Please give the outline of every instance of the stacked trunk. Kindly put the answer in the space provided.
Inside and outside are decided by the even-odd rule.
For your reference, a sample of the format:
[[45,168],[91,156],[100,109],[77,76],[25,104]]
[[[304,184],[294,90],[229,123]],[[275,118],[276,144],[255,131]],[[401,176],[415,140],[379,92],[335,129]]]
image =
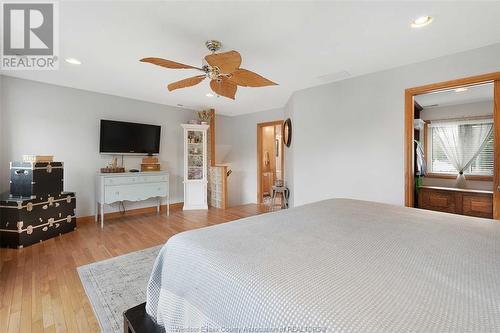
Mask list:
[[159,161],[157,157],[152,157],[151,156],[143,158],[141,165],[141,170],[142,172],[153,171],[160,171],[160,165]]
[[73,230],[77,227],[75,214],[76,202],[75,192],[63,192],[63,162],[12,162],[10,169],[11,178],[10,185],[10,193],[0,197],[0,246],[21,248],[56,236]]

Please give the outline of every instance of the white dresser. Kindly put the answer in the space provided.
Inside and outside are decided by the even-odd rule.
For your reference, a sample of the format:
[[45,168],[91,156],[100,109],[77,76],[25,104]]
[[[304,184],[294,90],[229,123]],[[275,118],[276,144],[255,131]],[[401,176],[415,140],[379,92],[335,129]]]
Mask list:
[[160,212],[161,199],[166,197],[167,205],[167,216],[169,213],[169,176],[168,172],[158,171],[157,172],[115,173],[98,173],[96,179],[96,199],[95,220],[98,221],[99,211],[101,218],[101,229],[104,224],[104,205],[124,201],[140,201],[152,198],[157,198],[157,212]]

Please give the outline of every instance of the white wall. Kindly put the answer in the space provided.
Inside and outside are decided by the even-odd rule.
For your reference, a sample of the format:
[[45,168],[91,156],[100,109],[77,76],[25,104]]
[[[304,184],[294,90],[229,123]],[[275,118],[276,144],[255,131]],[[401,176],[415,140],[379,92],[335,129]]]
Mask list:
[[[257,199],[257,124],[259,123],[277,120],[282,120],[284,116],[283,109],[274,109],[266,111],[233,117],[217,116],[216,121],[216,141],[218,146],[227,147],[229,150],[224,160],[217,158],[217,162],[230,163],[232,172],[228,179],[228,205],[232,206],[250,203],[255,203]],[[217,153],[220,148],[216,148]],[[285,148],[285,157],[287,152]]]
[[346,197],[398,204],[404,203],[404,89],[412,87],[496,71],[500,71],[500,43],[487,47],[342,81],[322,86],[296,92],[291,100],[293,105],[289,107],[293,115],[293,160],[287,159],[287,180],[294,196],[294,204],[298,205],[333,197]]
[[[0,127],[2,164],[4,167],[8,161],[21,159],[23,154],[50,154],[55,156],[55,160],[65,162],[65,190],[75,191],[77,195],[77,216],[93,215],[94,208],[95,173],[111,161],[111,155],[99,155],[99,119],[105,119],[138,122],[161,125],[162,129],[160,160],[163,168],[170,172],[170,187],[171,202],[183,202],[183,149],[181,124],[195,117],[194,112],[178,108],[58,86],[3,76],[1,78],[3,94],[2,98],[3,116]],[[140,168],[141,157],[125,156],[125,168]],[[2,167],[0,187],[4,191],[8,190],[8,172]],[[126,203],[126,209],[154,205],[154,202]],[[108,207],[105,211],[116,211],[118,207]]]

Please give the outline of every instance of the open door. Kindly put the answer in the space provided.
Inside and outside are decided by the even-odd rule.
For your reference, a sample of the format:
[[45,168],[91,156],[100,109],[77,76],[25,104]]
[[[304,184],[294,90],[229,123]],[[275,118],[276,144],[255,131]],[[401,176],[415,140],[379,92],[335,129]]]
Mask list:
[[[467,164],[460,167],[460,163],[453,163],[453,168],[447,165],[446,157],[427,159],[430,164],[431,173],[438,173],[437,178],[441,178],[442,184],[458,179],[463,175],[470,180],[477,180],[490,181],[490,189],[489,189],[492,214],[494,219],[500,219],[500,193],[498,189],[500,183],[500,72],[489,74],[455,80],[407,89],[405,93],[405,206],[412,207],[418,205],[416,198],[417,194],[424,191],[415,191],[416,188],[421,186],[421,180],[416,173],[420,172],[416,166],[415,141],[422,141],[422,134],[426,140],[432,141],[432,128],[445,126],[438,123],[431,126],[430,121],[414,117],[421,114],[421,110],[416,111],[415,104],[416,100],[425,110],[426,105],[422,105],[421,100],[425,104],[425,100],[422,96],[426,95],[431,96],[430,100],[447,92],[460,94],[462,92],[479,90],[475,87],[488,86],[493,96],[490,107],[489,120],[479,120],[485,117],[471,117],[467,119],[462,115],[457,115],[452,126],[460,127],[460,131],[470,129],[474,122],[478,123],[490,122],[491,138],[488,150],[490,160],[489,169],[483,170],[484,176],[471,168],[471,164]],[[426,146],[422,148],[426,153],[438,155],[447,147],[443,142],[440,147],[436,146],[430,147]],[[463,192],[468,201],[471,197],[466,190],[474,190],[475,185],[456,189],[452,192]],[[457,199],[450,199],[454,205],[462,205],[460,194],[456,194]],[[416,137],[420,131],[414,131],[419,121],[422,128],[420,137]],[[442,133],[438,131],[439,135],[433,139],[443,141]],[[474,161],[476,170],[481,169],[482,164]],[[444,202],[443,195],[447,188],[441,194],[440,200]],[[464,202],[464,212],[467,216],[465,208],[469,209]],[[452,119],[445,119],[449,124]],[[427,107],[433,107],[432,102]],[[456,168],[461,168],[459,173]]]
[[283,120],[276,121],[257,124],[257,203],[270,202],[272,193],[272,186],[280,181],[284,181],[284,145],[282,136]]

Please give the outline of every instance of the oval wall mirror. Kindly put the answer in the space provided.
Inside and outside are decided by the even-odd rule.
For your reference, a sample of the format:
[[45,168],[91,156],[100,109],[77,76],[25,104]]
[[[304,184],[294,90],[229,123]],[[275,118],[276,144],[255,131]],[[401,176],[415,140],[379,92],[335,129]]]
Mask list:
[[292,135],[292,128],[291,119],[289,118],[285,120],[283,127],[283,138],[284,144],[288,147],[290,147],[291,143]]

